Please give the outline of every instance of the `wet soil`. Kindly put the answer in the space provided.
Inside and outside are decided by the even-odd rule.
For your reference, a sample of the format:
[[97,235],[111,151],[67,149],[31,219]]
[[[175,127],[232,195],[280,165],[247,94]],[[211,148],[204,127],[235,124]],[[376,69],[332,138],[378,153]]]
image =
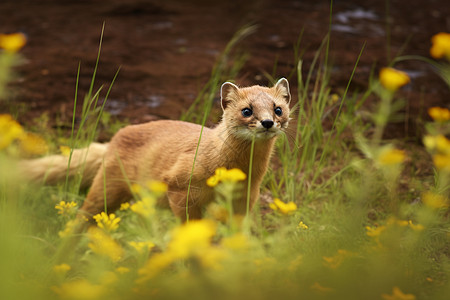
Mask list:
[[[120,72],[112,89],[106,110],[119,119],[134,123],[163,118],[176,119],[187,109],[210,77],[212,69],[219,56],[236,31],[248,24],[257,25],[257,30],[238,45],[249,56],[235,80],[239,85],[268,84],[265,72],[277,77],[288,76],[295,67],[294,46],[303,31],[300,49],[303,53],[305,75],[330,26],[330,1],[256,0],[243,1],[169,0],[164,1],[142,0],[42,0],[2,0],[0,4],[0,32],[7,33],[21,31],[27,35],[28,43],[21,52],[26,62],[17,69],[18,76],[11,86],[13,92],[10,104],[0,103],[0,112],[8,112],[13,102],[16,109],[22,107],[19,120],[28,125],[45,113],[53,124],[70,124],[72,114],[78,64],[81,68],[78,92],[81,96],[88,91],[96,59],[102,25],[106,23],[96,85],[109,84],[120,66]],[[450,32],[450,8],[446,0],[336,1],[333,5],[330,50],[330,60],[333,66],[330,85],[332,92],[342,95],[363,46],[364,48],[350,88],[351,93],[362,92],[367,89],[369,77],[373,69],[375,74],[394,57],[401,54],[429,56],[430,36],[442,31]],[[449,89],[428,64],[418,62],[406,62],[395,65],[411,74],[412,82],[399,93],[406,99],[406,119],[390,133],[397,137],[420,135],[427,107],[438,105],[450,107]],[[296,78],[291,77],[292,91],[296,93]],[[365,109],[373,109],[369,100]]]

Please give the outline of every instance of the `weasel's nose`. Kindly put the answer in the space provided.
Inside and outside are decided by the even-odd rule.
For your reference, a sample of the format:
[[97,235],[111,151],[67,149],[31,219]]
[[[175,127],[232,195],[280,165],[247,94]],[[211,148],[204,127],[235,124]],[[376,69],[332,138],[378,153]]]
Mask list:
[[275,123],[271,120],[268,119],[261,121],[262,126],[267,129],[270,129],[274,124]]

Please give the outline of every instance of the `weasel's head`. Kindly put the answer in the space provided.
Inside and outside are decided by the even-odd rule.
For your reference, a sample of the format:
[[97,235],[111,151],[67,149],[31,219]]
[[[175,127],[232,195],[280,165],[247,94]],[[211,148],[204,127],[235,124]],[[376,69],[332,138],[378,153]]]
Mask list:
[[251,140],[254,136],[258,139],[270,139],[280,134],[287,128],[289,120],[289,105],[291,98],[288,80],[282,77],[272,88],[259,86],[255,86],[240,88],[234,84],[226,81],[222,86],[221,91],[221,104],[224,112],[223,119],[231,133],[238,137]]

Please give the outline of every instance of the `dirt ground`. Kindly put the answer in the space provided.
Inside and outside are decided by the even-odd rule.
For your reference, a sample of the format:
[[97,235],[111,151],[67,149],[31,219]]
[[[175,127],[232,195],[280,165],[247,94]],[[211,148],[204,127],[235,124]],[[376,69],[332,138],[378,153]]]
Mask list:
[[[199,91],[208,80],[215,62],[235,32],[245,25],[254,24],[258,26],[256,31],[239,44],[250,56],[235,81],[240,85],[269,84],[263,72],[272,73],[276,64],[276,77],[288,76],[294,66],[294,46],[303,29],[301,48],[304,52],[304,75],[328,30],[330,14],[330,1],[257,0],[241,1],[171,0],[162,1],[149,0],[2,0],[0,4],[0,32],[9,33],[20,31],[27,35],[29,41],[22,51],[26,63],[18,68],[18,77],[11,86],[14,91],[13,104],[27,108],[20,114],[20,121],[26,124],[46,112],[51,120],[70,124],[72,114],[78,65],[81,61],[80,95],[87,92],[95,63],[102,25],[105,21],[104,39],[96,85],[108,84],[120,66],[120,73],[113,87],[106,110],[114,116],[135,123],[161,118],[177,119],[190,105]],[[333,65],[331,88],[335,93],[342,94],[364,42],[365,47],[351,87],[352,92],[365,90],[373,65],[376,72],[389,62],[389,58],[401,54],[429,56],[430,36],[442,31],[450,32],[450,7],[446,0],[394,0],[386,7],[386,1],[373,0],[365,1],[334,1],[331,33],[330,56]],[[412,83],[401,91],[407,100],[407,120],[396,128],[396,136],[415,136],[423,125],[417,121],[426,116],[426,108],[435,105],[450,107],[449,89],[426,63],[408,62],[395,65],[411,74]],[[386,13],[388,13],[390,43],[386,36]],[[10,106],[3,103],[0,107],[0,113],[8,112]],[[296,90],[295,77],[291,81],[294,95]]]

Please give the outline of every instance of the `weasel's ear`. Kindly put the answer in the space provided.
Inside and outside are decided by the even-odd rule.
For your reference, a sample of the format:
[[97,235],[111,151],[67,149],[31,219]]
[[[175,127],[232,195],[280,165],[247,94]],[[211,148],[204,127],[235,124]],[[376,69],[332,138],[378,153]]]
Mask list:
[[282,78],[278,80],[274,87],[281,92],[282,95],[285,99],[288,105],[290,103],[291,99],[290,91],[289,87],[289,83],[287,79],[286,78]]
[[223,110],[225,110],[229,102],[232,101],[232,95],[236,93],[238,93],[237,92],[239,88],[234,84],[230,82],[226,82],[222,84],[221,89],[221,105]]

